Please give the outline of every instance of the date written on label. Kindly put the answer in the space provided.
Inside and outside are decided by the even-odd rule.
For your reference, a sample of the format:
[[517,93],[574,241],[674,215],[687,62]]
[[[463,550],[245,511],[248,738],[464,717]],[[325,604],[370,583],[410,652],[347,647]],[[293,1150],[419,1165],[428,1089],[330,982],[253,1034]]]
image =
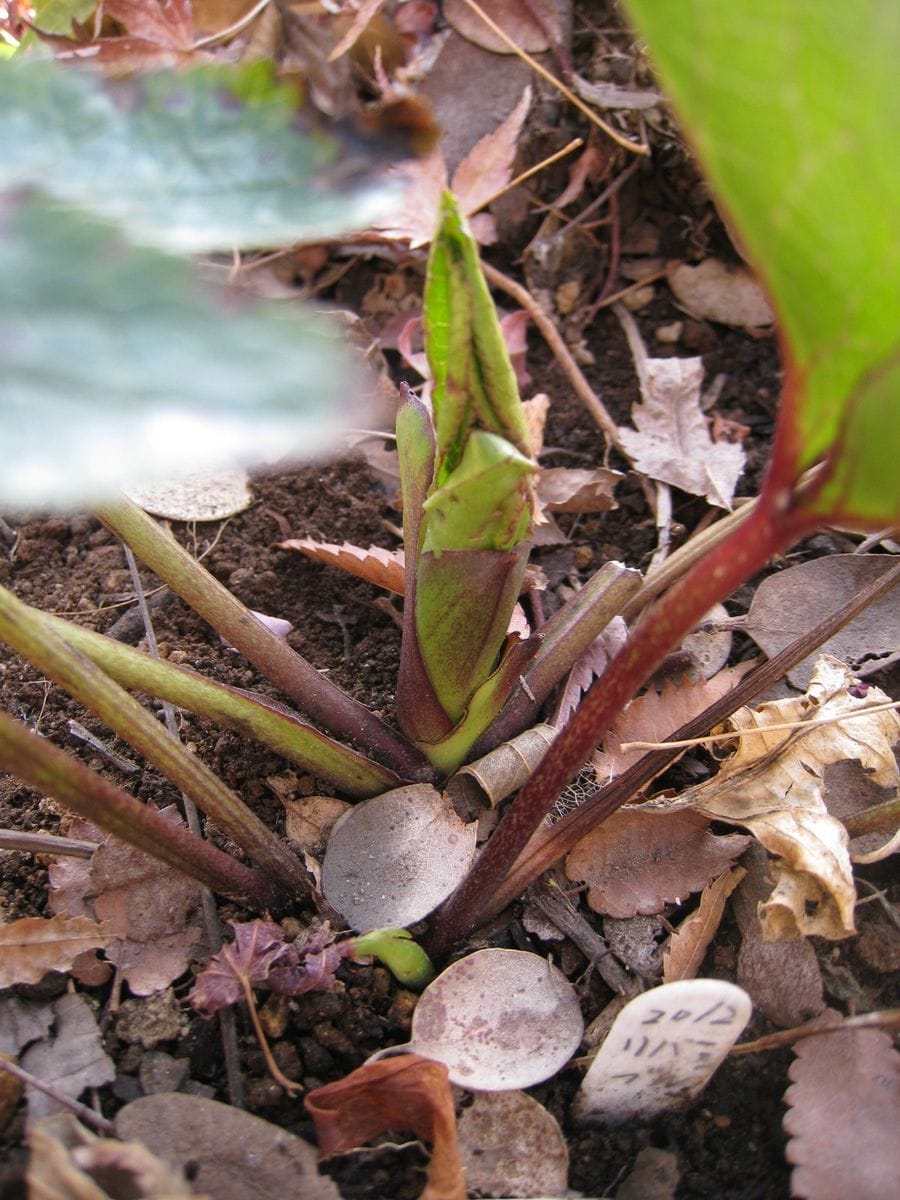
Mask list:
[[699,1095],[746,1026],[753,1008],[749,997],[741,987],[716,979],[682,980],[657,987],[636,997],[621,1011],[587,1073],[575,1102],[575,1115],[581,1120],[611,1124],[650,1118],[660,1112],[683,1106]]

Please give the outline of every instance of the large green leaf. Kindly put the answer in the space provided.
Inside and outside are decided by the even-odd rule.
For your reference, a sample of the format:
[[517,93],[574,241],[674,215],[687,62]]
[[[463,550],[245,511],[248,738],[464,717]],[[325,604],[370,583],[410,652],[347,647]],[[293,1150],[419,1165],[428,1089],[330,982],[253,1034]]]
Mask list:
[[93,13],[97,6],[96,0],[33,0],[34,23],[41,31],[66,37],[72,37],[73,22],[85,22]]
[[236,294],[197,283],[187,263],[149,247],[130,247],[115,228],[34,195],[0,200],[0,431],[0,501],[25,506],[70,504],[97,498],[121,481],[203,468],[236,458],[246,462],[269,455],[307,457],[331,444],[340,425],[351,419],[352,382],[339,337],[332,328],[286,304],[250,302]]
[[190,251],[271,246],[363,229],[390,207],[393,191],[374,179],[384,155],[372,144],[329,130],[313,130],[299,113],[296,89],[274,81],[269,64],[259,62],[242,67],[204,66],[181,72],[162,71],[126,81],[109,81],[88,70],[61,67],[51,61],[13,60],[0,68],[0,110],[3,114],[3,148],[0,157],[0,190],[32,184],[67,202],[122,222],[133,237],[172,249]]
[[886,374],[877,386],[864,381],[900,348],[900,239],[896,230],[900,202],[900,160],[895,152],[900,119],[900,5],[885,0],[684,0],[626,0],[711,181],[744,246],[768,286],[779,315],[788,353],[804,379],[787,416],[798,425],[798,468],[809,466],[829,450],[836,438],[853,446],[854,464],[843,464],[840,499],[845,510],[873,518],[890,515],[900,437],[900,395]]

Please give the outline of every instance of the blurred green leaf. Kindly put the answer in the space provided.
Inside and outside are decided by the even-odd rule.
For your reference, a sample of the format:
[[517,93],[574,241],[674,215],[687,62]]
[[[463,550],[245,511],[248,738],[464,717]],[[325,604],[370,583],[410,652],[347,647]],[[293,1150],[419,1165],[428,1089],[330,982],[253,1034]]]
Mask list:
[[800,470],[816,462],[839,440],[838,452],[847,454],[829,498],[848,514],[879,521],[898,515],[896,458],[900,444],[900,395],[897,371],[885,368],[900,351],[900,240],[896,231],[900,206],[900,160],[894,150],[900,119],[900,6],[878,0],[732,0],[684,0],[666,5],[654,0],[626,0],[723,207],[769,291],[778,312],[788,355],[800,372],[801,385],[783,413],[795,430],[786,430]]
[[34,11],[33,22],[41,31],[67,37],[72,36],[73,22],[83,23],[92,15],[97,6],[97,0],[31,0]]
[[220,65],[151,73],[127,80],[107,80],[91,71],[28,58],[4,64],[0,73],[0,104],[3,114],[3,152],[0,158],[0,190],[31,184],[68,203],[122,222],[132,237],[178,251],[198,251],[280,245],[364,228],[390,208],[393,192],[375,176],[387,161],[383,145],[346,133],[312,128],[299,110],[296,89],[274,81],[270,65],[261,61],[240,67]]
[[331,445],[339,427],[352,419],[353,383],[338,332],[283,302],[251,302],[237,294],[197,283],[187,263],[149,247],[130,247],[115,228],[31,194],[0,200],[0,417],[4,462],[0,478],[0,501],[23,506],[72,504],[98,498],[122,481],[200,469],[233,460],[252,461],[269,455],[307,457]]

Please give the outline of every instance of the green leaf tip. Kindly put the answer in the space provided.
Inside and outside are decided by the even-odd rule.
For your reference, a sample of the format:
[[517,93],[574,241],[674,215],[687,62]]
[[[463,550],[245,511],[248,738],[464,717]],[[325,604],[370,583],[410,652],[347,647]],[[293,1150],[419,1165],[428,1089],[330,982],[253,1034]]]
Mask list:
[[375,957],[389,969],[400,984],[414,990],[422,990],[435,976],[434,967],[425,951],[412,939],[412,935],[405,929],[387,927],[367,932],[354,940],[354,953]]

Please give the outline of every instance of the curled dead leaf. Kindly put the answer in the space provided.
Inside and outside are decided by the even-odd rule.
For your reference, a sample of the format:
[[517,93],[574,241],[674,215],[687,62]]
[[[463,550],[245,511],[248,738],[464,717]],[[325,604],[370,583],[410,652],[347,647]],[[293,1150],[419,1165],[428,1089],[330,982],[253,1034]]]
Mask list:
[[[740,738],[737,748],[714,778],[681,794],[678,806],[690,806],[709,817],[743,825],[777,858],[770,867],[777,884],[760,912],[765,938],[776,939],[815,934],[836,940],[854,933],[855,892],[846,831],[841,823],[828,813],[824,798],[824,770],[829,763],[857,759],[877,785],[897,787],[900,777],[892,748],[900,737],[900,718],[894,710],[866,714],[865,710],[888,698],[879,689],[869,688],[865,697],[852,694],[856,681],[845,665],[827,655],[821,657],[805,696],[738,710],[726,724],[726,729],[753,732]],[[790,722],[807,723],[808,727],[793,733],[766,727]],[[809,725],[810,720],[827,719],[829,723]]]
[[467,1192],[464,1172],[459,1151],[453,1101],[446,1066],[415,1054],[407,1054],[365,1064],[340,1081],[312,1090],[303,1101],[313,1119],[322,1154],[327,1156],[359,1148],[389,1130],[397,1132],[411,1131],[433,1145],[426,1186],[419,1200],[466,1200]]

